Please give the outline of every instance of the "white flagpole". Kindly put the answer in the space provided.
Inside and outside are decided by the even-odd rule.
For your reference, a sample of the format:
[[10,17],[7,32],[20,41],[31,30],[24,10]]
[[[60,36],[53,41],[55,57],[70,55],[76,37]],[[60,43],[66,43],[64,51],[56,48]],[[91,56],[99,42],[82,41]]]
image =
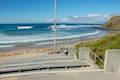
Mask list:
[[54,0],[54,53],[56,53],[56,0]]

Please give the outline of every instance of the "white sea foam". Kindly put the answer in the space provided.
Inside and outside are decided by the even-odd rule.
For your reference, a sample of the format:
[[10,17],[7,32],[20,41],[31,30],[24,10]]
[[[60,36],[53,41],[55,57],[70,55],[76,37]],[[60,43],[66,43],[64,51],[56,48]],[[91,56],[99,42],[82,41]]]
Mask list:
[[[0,34],[1,38],[0,36],[0,44],[9,44],[18,43],[29,42],[42,41],[47,41],[45,40],[49,41],[47,40],[53,40],[53,35],[51,34],[52,35],[48,34],[40,35],[41,34],[37,35],[21,36],[10,36],[2,34]],[[100,32],[101,31],[97,30],[94,32],[90,33],[86,33],[78,35],[71,35],[71,34],[67,36],[62,36],[56,38],[58,39],[66,39],[77,38],[85,36],[96,35],[94,34],[99,34]]]
[[17,29],[29,29],[33,28],[33,26],[17,26]]
[[[77,25],[71,26],[73,25],[69,26],[71,25],[57,25],[56,28],[59,29],[70,29],[79,28],[86,27],[84,28],[89,27],[98,27],[98,25]],[[52,25],[48,27],[51,29],[54,30],[54,26]]]
[[4,48],[15,47],[15,45],[0,45],[0,48]]
[[53,42],[45,42],[43,43],[36,43],[33,45],[42,45],[49,44],[53,44]]
[[68,36],[64,37],[60,37],[57,39],[64,39],[77,38],[87,36],[98,34],[101,32],[98,30],[94,31],[96,32],[90,33],[86,33],[78,35]]

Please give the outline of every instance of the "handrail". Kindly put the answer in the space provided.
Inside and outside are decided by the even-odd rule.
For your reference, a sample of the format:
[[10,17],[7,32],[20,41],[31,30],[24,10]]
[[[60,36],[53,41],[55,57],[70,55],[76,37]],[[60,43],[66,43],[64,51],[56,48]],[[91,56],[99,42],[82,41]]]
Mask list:
[[[102,61],[103,66],[104,65],[104,61],[94,52],[91,50],[89,51],[96,56],[94,57],[97,58],[98,58],[101,63]],[[95,61],[96,63],[96,60]]]

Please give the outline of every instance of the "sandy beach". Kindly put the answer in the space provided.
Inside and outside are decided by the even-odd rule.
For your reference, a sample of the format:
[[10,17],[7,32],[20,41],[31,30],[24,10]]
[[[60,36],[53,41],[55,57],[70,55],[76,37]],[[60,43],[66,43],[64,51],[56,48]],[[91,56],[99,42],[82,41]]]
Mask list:
[[[48,44],[50,45],[42,46],[26,46],[16,47],[15,49],[7,50],[0,50],[0,57],[14,56],[22,55],[26,56],[24,55],[38,55],[45,54],[54,53],[53,50],[54,52],[53,48],[53,44]],[[57,44],[57,48],[71,47],[73,47],[75,44],[75,42],[71,43],[59,43]]]
[[53,50],[51,49],[53,48],[19,48],[14,50],[0,51],[0,57],[10,56],[21,55],[27,55],[30,54],[28,55],[33,54],[35,55],[36,54],[48,53]]
[[[54,45],[52,44],[46,44],[48,45],[40,46],[17,46],[13,49],[9,50],[0,50],[0,59],[2,57],[17,56],[28,56],[26,57],[31,56],[36,56],[34,55],[38,56],[37,55],[45,54],[54,53],[54,47],[53,49]],[[84,38],[80,39],[75,39],[69,40],[62,42],[58,42],[57,45],[57,49],[62,48],[75,47],[75,45],[79,44],[80,43],[84,43],[90,41],[95,41],[101,38],[103,38],[101,37],[103,36],[99,37],[95,36],[97,37],[88,38],[82,39]],[[112,31],[107,34],[108,35],[113,35],[117,33],[119,31]]]
[[[45,46],[26,46],[16,47],[15,49],[7,50],[0,50],[0,57],[4,57],[15,56],[22,56],[20,55],[25,56],[29,56],[38,55],[45,54],[54,53],[54,49],[53,46],[54,48],[53,44],[49,44]],[[59,49],[60,48],[64,48],[73,47],[77,44],[81,42],[86,42],[91,40],[95,40],[99,38],[94,38],[90,39],[82,40],[77,40],[60,43],[57,43],[57,48]]]

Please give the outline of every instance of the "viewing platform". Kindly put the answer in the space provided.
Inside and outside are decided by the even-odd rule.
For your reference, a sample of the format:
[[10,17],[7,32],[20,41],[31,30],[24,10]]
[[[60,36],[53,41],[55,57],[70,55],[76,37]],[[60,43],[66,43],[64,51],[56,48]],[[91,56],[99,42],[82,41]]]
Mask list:
[[[120,54],[119,56],[120,50],[118,49],[110,50],[106,50],[105,56],[105,60],[103,61],[93,52],[89,49],[91,48],[84,47],[82,49],[81,47],[77,53],[77,50],[74,48],[67,48],[61,49],[55,54],[49,54],[38,56],[35,57],[37,58],[26,58],[22,59],[18,58],[11,58],[10,60],[4,59],[2,60],[6,60],[6,64],[0,66],[0,80],[8,79],[13,79],[15,78],[19,80],[21,79],[24,80],[28,79],[31,80],[35,80],[33,79],[40,80],[38,79],[47,80],[51,79],[64,80],[68,79],[71,80],[97,80],[114,80],[114,79],[118,80],[120,77],[120,71],[119,73],[120,64],[118,61],[116,64],[116,60],[119,60]],[[103,69],[100,69],[96,63],[97,60],[101,61],[102,64],[103,62]],[[13,62],[15,64],[10,64]],[[113,65],[111,63],[112,61]],[[45,76],[46,75],[48,76]]]

